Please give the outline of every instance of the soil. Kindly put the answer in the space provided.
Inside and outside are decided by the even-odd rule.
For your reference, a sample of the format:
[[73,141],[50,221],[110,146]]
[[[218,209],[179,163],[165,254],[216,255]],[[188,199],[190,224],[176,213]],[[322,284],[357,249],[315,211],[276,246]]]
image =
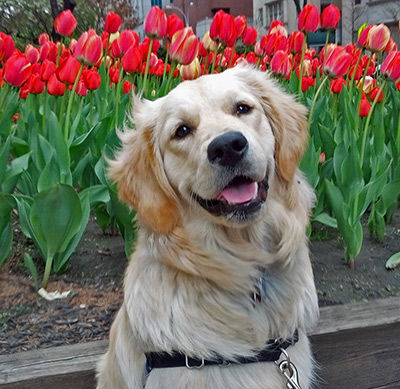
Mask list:
[[[0,269],[0,355],[39,348],[43,348],[107,338],[110,326],[122,300],[122,283],[124,270],[127,264],[122,237],[103,232],[92,218],[80,243],[70,260],[70,265],[64,274],[52,275],[47,291],[72,291],[67,298],[53,301],[47,301],[40,297],[35,290],[33,281],[23,264],[23,254],[27,251],[35,258],[35,251],[32,245],[15,226],[15,243],[10,257]],[[386,236],[381,244],[365,232],[364,243],[361,253],[356,259],[355,270],[350,270],[343,259],[343,243],[339,236],[338,231],[320,226],[315,231],[310,242],[311,256],[320,305],[342,304],[400,295],[400,268],[390,271],[385,268],[385,262],[393,254],[400,251],[400,208],[396,213],[391,224],[386,227]]]

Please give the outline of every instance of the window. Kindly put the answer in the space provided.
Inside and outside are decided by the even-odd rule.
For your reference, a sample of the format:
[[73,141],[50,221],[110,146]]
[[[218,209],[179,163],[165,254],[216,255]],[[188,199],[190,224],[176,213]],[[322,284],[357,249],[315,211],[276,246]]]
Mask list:
[[275,2],[271,3],[265,4],[266,14],[266,27],[270,26],[273,21],[277,19],[281,21],[283,21],[283,9],[282,2]]
[[264,26],[263,13],[263,9],[261,8],[260,7],[257,11],[257,18],[256,22],[258,27],[260,28]]
[[162,0],[151,0],[151,6],[160,6],[158,7],[162,8]]

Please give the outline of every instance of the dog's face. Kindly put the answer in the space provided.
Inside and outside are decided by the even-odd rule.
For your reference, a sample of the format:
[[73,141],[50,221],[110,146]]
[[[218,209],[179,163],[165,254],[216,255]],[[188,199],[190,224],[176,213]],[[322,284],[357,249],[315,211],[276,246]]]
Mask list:
[[212,222],[232,226],[243,226],[261,216],[266,205],[270,185],[287,186],[293,179],[297,165],[307,142],[307,134],[304,108],[283,92],[264,73],[248,67],[239,67],[217,75],[203,76],[196,80],[182,83],[166,96],[153,102],[135,100],[133,119],[137,130],[125,132],[122,136],[123,148],[116,160],[111,162],[111,175],[118,183],[120,196],[137,210],[140,218],[157,232],[166,233],[181,223],[188,213],[199,214]]

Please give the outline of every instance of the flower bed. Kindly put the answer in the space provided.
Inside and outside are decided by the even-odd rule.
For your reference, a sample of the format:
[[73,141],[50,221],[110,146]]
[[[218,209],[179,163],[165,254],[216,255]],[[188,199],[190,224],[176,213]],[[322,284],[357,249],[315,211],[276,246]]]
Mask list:
[[[118,201],[116,190],[105,175],[106,156],[111,156],[118,144],[115,128],[120,128],[131,103],[133,90],[150,99],[161,97],[180,82],[244,63],[249,63],[266,71],[309,108],[310,143],[300,166],[319,196],[311,220],[339,229],[344,242],[344,255],[351,268],[361,249],[363,240],[362,219],[368,210],[368,229],[379,241],[384,239],[385,227],[396,211],[400,194],[400,83],[400,55],[386,25],[370,25],[360,32],[358,43],[345,46],[327,44],[319,53],[307,47],[307,37],[320,26],[328,31],[336,28],[341,13],[333,6],[327,7],[321,17],[314,5],[306,5],[299,16],[299,30],[288,35],[283,23],[274,20],[268,33],[257,40],[257,31],[249,26],[243,16],[234,17],[221,10],[214,17],[210,30],[201,41],[174,15],[168,17],[158,6],[151,9],[145,21],[146,38],[140,43],[136,32],[129,30],[119,32],[121,24],[117,15],[110,13],[107,17],[102,37],[93,30],[86,31],[76,40],[72,37],[77,23],[72,13],[65,11],[56,18],[55,29],[62,37],[61,42],[52,42],[45,33],[39,37],[40,49],[28,44],[23,52],[16,50],[11,36],[0,33],[1,85],[0,98],[0,264],[6,260],[13,241],[12,214],[17,214],[23,233],[33,241],[45,263],[41,284],[45,288],[52,272],[62,272],[83,235],[92,211],[102,228],[119,229],[125,241],[127,255],[134,239],[133,213]],[[40,282],[35,259],[26,251],[24,260],[38,288]],[[400,253],[393,253],[386,266],[393,267],[399,263]],[[161,57],[160,41],[166,45],[165,57]]]

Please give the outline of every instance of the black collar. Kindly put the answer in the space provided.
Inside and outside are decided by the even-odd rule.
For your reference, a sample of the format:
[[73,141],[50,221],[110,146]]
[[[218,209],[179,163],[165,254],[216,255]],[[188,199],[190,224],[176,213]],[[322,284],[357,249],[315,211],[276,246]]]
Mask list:
[[262,362],[274,362],[278,361],[283,350],[296,343],[299,339],[298,331],[296,330],[292,338],[286,339],[271,340],[267,342],[266,347],[253,357],[238,357],[231,361],[228,361],[221,357],[217,357],[212,360],[208,360],[196,358],[191,358],[184,354],[179,352],[172,352],[171,354],[166,352],[152,352],[146,353],[147,369],[149,373],[152,369],[159,368],[186,367],[190,369],[195,368],[200,369],[206,366],[214,365],[227,366],[234,364],[244,364]]

